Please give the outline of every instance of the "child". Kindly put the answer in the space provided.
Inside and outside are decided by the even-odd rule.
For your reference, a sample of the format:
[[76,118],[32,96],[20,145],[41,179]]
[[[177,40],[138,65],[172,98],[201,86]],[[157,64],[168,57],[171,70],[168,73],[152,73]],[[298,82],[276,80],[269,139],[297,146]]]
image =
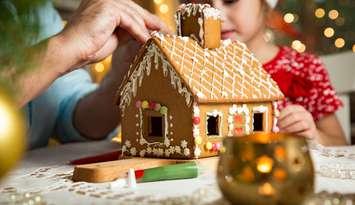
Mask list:
[[343,131],[337,119],[335,113],[342,105],[330,83],[328,75],[323,65],[317,57],[311,54],[305,53],[299,53],[288,47],[279,47],[270,43],[265,40],[264,36],[266,25],[266,19],[269,11],[276,6],[277,0],[213,0],[213,6],[221,10],[223,15],[222,30],[222,39],[238,40],[244,42],[255,55],[263,64],[264,68],[278,84],[286,99],[278,105],[281,111],[278,123],[281,132],[293,133],[316,141],[324,145],[345,145],[346,142]]

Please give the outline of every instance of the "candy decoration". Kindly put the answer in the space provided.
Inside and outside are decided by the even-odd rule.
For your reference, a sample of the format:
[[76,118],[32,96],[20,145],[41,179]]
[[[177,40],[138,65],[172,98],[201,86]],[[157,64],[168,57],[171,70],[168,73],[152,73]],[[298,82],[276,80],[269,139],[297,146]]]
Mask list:
[[138,102],[137,100],[135,106],[136,104],[136,108],[140,108],[142,104],[142,102],[138,100]]
[[161,106],[158,102],[157,104],[156,102],[154,110],[156,111],[160,111]]
[[149,102],[149,108],[153,110],[155,109],[156,103],[154,102]]
[[238,135],[243,135],[243,128],[235,128],[235,134]]
[[142,106],[143,109],[145,109],[149,108],[149,104],[148,101],[144,100],[146,101],[143,101],[141,106]]
[[212,144],[211,142],[207,142],[205,146],[208,151],[210,151],[211,150],[213,145]]
[[217,151],[219,151],[221,148],[221,144],[222,143],[218,142],[217,141],[216,146]]
[[195,139],[195,143],[198,145],[200,145],[202,142],[202,138],[199,136],[198,135]]
[[234,118],[235,124],[239,125],[243,124],[243,116],[238,114],[234,116]]
[[200,117],[193,117],[193,124],[198,125],[200,122]]
[[218,143],[213,143],[212,146],[212,150],[213,152],[217,152],[218,151],[217,144]]
[[164,106],[163,105],[160,109],[160,113],[163,115],[166,115],[168,111],[168,108]]

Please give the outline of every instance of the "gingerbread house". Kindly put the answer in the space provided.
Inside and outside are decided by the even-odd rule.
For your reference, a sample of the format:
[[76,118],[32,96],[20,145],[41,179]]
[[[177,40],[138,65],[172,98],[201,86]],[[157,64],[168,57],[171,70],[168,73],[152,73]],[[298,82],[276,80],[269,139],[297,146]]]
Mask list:
[[243,43],[226,40],[220,41],[220,16],[218,11],[208,5],[189,4],[183,6],[177,13],[178,35],[166,35],[159,33],[154,33],[152,38],[144,45],[132,64],[119,90],[119,98],[118,102],[122,117],[122,148],[124,153],[132,156],[190,159],[217,155],[220,148],[222,138],[228,136],[238,136],[254,132],[269,132],[274,131],[277,116],[276,101],[282,99],[283,95],[276,84],[264,70],[259,62],[250,52]]

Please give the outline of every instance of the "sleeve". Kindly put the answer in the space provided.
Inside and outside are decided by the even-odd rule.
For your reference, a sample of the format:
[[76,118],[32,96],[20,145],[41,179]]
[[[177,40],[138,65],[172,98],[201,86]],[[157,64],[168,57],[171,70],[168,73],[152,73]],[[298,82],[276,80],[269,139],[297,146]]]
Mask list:
[[312,84],[312,89],[310,90],[310,94],[307,105],[308,109],[312,114],[316,121],[327,115],[335,113],[338,109],[342,107],[343,104],[339,98],[336,94],[336,92],[333,87],[329,78],[329,75],[325,67],[319,58],[312,55],[310,55],[304,62],[306,69],[307,67],[308,77]]
[[59,95],[58,99],[60,100],[59,104],[59,108],[56,123],[55,133],[59,140],[64,143],[71,142],[85,141],[87,139],[80,134],[76,128],[75,129],[73,118],[75,111],[76,106],[81,99],[92,92],[96,90],[98,85],[93,83],[89,74],[86,70],[80,69],[70,73],[56,81],[57,89],[54,90]]

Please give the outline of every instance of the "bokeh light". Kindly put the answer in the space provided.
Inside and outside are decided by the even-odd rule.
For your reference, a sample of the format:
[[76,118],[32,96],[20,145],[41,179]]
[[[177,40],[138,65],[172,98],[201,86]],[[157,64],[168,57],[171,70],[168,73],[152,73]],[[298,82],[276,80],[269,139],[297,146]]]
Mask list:
[[324,30],[323,34],[324,32],[324,36],[327,36],[325,37],[330,38],[334,36],[335,32],[333,28],[329,27],[328,27],[325,29]]
[[337,48],[341,48],[345,46],[345,40],[342,38],[337,38],[334,43]]
[[295,18],[295,16],[291,13],[286,13],[284,16],[284,20],[286,23],[290,23],[294,22]]
[[337,10],[333,9],[334,10],[329,11],[328,16],[330,19],[334,20],[338,18],[339,16],[339,12]]
[[323,8],[319,8],[315,10],[315,16],[318,18],[323,18],[325,15],[325,10]]

